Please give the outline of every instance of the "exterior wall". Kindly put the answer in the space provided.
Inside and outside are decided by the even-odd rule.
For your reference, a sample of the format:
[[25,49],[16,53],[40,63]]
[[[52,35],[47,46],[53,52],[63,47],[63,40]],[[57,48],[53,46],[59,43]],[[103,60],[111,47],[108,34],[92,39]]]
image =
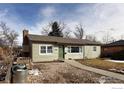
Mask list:
[[118,53],[119,52],[124,51],[124,46],[107,46],[109,47],[105,46],[102,46],[101,56],[104,57],[114,54]]
[[65,59],[83,59],[83,45],[82,48],[82,52],[78,53],[68,53],[68,47],[69,46],[65,47],[65,51],[66,55],[65,53]]
[[95,46],[96,47],[96,51],[93,51],[93,48],[94,46],[84,46],[85,48],[84,57],[90,59],[94,58],[98,58],[100,56],[101,52],[101,46]]
[[52,44],[32,44],[32,58],[33,62],[37,62],[46,61],[53,61],[58,59],[58,46],[52,45],[53,46],[53,53],[49,54],[42,54],[42,56],[39,52],[39,46],[44,45],[50,45]]
[[[33,43],[32,46],[32,51],[31,49],[32,53],[31,54],[33,62],[51,61],[58,60],[59,58],[59,46],[58,45],[48,44],[37,44]],[[65,46],[65,54],[64,58],[67,59],[83,59],[84,57],[90,59],[99,57],[101,53],[101,46],[95,46],[96,47],[96,51],[93,51],[93,48],[94,46],[81,46],[82,48],[82,52],[78,53],[69,53],[68,50],[68,46]],[[40,54],[39,51],[39,47],[42,45],[52,45],[53,47],[53,53],[49,54]]]

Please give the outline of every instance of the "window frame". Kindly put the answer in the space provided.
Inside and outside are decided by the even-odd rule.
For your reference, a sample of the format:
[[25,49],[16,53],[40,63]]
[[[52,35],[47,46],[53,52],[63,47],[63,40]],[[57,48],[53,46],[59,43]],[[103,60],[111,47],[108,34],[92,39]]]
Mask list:
[[97,51],[97,47],[95,46],[93,46],[93,51],[96,52]]
[[[48,46],[46,47],[47,49],[46,48],[47,53],[53,53],[53,46]],[[51,47],[51,51],[52,52],[48,52],[49,49],[50,51],[50,49],[47,48],[50,47]]]
[[[68,46],[67,49],[68,47],[67,51],[68,49],[68,53],[72,53],[77,54],[75,53],[79,54],[77,53],[82,53],[82,47],[80,46]],[[72,47],[78,47],[79,48],[79,52],[72,52]]]
[[[42,54],[43,54],[47,53],[47,49],[46,48],[48,47],[44,46],[40,46],[40,50],[39,52]],[[44,50],[46,52],[42,53],[41,52],[41,50],[43,51]],[[42,48],[41,47],[45,47],[45,49],[41,49]]]
[[[39,45],[39,55],[48,55],[53,53],[53,45],[49,45],[41,44],[43,45]],[[41,53],[41,47],[43,46],[47,47],[46,48],[45,52],[46,51],[45,53]],[[51,46],[52,48],[52,52],[50,53],[48,53],[48,47]]]

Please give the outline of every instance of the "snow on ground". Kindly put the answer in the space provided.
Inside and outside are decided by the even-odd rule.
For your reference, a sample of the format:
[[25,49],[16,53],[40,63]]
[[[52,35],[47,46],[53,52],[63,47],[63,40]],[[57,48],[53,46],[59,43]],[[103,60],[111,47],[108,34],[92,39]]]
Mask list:
[[107,61],[118,63],[124,63],[124,60],[112,60],[108,59],[110,60],[104,60]]

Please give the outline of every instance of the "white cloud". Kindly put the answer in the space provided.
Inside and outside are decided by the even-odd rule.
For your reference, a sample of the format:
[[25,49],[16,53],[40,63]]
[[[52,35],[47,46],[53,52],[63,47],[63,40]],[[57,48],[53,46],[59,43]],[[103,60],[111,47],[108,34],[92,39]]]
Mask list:
[[[83,6],[79,6],[76,11],[75,9],[72,14],[77,14],[73,16],[76,17],[73,19],[69,17],[64,19],[63,17],[62,23],[63,22],[65,22],[70,29],[70,30],[75,31],[75,25],[76,25],[81,22],[83,24],[84,28],[86,34],[91,34],[95,35],[98,39],[99,40],[101,41],[103,36],[106,31],[109,31],[110,35],[114,37],[116,40],[120,39],[122,35],[124,35],[124,18],[124,4],[95,4],[90,6],[88,6],[84,8]],[[39,20],[34,26],[30,27],[30,33],[33,34],[41,34],[42,28],[43,27],[44,27],[53,19],[56,14],[57,11],[55,7],[53,6],[48,6],[44,8],[43,7],[40,11],[40,15],[41,13],[43,17],[43,20]],[[112,31],[109,29],[113,28],[114,30]],[[61,16],[60,14],[59,16]],[[67,14],[66,16],[68,16]],[[64,14],[64,11],[63,12]],[[102,31],[104,32],[101,32]]]
[[[67,23],[67,27],[69,27],[71,31],[75,31],[75,27],[78,23],[82,23],[84,27],[85,33],[87,34],[91,34],[95,35],[98,39],[99,40],[101,41],[103,36],[104,36],[104,33],[99,32],[102,31],[109,31],[111,35],[112,36],[117,39],[117,40],[121,38],[120,36],[123,34],[124,34],[123,28],[124,26],[124,18],[123,20],[124,12],[124,5],[122,4],[95,4],[91,6],[89,6],[84,8],[83,6],[79,6],[76,11],[75,9],[73,12],[73,14],[76,14],[74,19],[72,21],[72,18],[68,18],[61,20],[64,21],[66,25]],[[44,16],[50,15],[49,17],[51,18],[49,19],[49,18],[46,17],[42,22],[37,22],[36,26],[34,26],[32,27],[32,31],[30,32],[35,33],[37,32],[38,34],[41,33],[42,29],[42,27],[46,26],[51,20],[50,19],[52,19],[53,19],[53,16],[51,16],[55,13],[56,10],[52,8],[48,7],[43,10],[45,11],[40,12],[44,14]],[[112,28],[115,30],[113,31],[109,30]],[[53,12],[48,12],[48,10],[53,11],[55,11]],[[45,9],[47,10],[46,12]],[[68,16],[67,14],[66,16]]]
[[104,5],[97,7],[96,8],[96,13],[98,14],[97,19],[98,17],[98,21],[97,24],[94,24],[94,29],[98,31],[99,29],[99,31],[101,30],[105,31],[104,30],[112,29],[110,28],[116,29],[113,31],[109,30],[109,31],[111,35],[112,36],[117,39],[118,39],[122,38],[119,36],[124,35],[124,29],[123,31],[124,27],[124,17],[123,19],[124,15],[124,4],[104,4]]
[[56,10],[55,7],[51,6],[47,6],[47,7],[41,9],[40,12],[41,16],[47,17],[47,18],[51,17],[56,14]]
[[[41,34],[41,32],[43,27],[46,27],[49,23],[50,22],[55,19],[54,17],[55,17],[57,10],[54,6],[47,6],[43,8],[43,7],[40,10],[38,15],[41,17],[39,18],[40,20],[36,22],[36,24],[34,24],[33,26],[30,26],[29,30],[30,30],[30,34]],[[40,19],[41,18],[41,19]],[[41,20],[42,19],[42,20]]]
[[7,9],[3,10],[0,9],[0,18],[4,17],[8,12],[8,10]]
[[[92,34],[96,35],[99,40],[102,40],[102,36],[103,37],[105,32],[108,31],[109,31],[110,35],[114,37],[117,40],[121,38],[121,35],[124,35],[124,17],[123,19],[124,15],[124,4],[96,4],[94,5],[90,7],[90,6],[85,8],[81,6],[78,8],[78,12],[80,16],[77,18],[80,20],[85,24],[86,32],[88,34]],[[112,28],[115,30],[110,30]],[[99,32],[102,31],[104,32]]]
[[[6,9],[2,9],[4,10],[0,10],[0,21],[5,22],[8,27],[12,30],[15,30],[19,35],[18,40],[17,40],[19,45],[22,45],[22,31],[23,29],[29,27],[27,26],[21,21],[17,15],[14,15],[10,16],[10,11]],[[9,15],[9,16],[8,17],[8,15]]]

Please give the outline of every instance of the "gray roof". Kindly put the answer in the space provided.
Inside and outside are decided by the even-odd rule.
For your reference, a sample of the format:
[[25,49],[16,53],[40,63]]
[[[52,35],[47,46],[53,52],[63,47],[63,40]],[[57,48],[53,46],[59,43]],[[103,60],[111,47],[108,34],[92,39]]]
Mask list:
[[34,42],[40,42],[51,43],[64,44],[68,44],[81,45],[100,45],[100,43],[92,41],[90,41],[85,39],[81,39],[67,38],[60,37],[50,36],[36,35],[29,34],[28,38],[29,36],[29,40],[30,40]]
[[104,45],[105,46],[124,46],[124,40],[121,40],[117,41]]

